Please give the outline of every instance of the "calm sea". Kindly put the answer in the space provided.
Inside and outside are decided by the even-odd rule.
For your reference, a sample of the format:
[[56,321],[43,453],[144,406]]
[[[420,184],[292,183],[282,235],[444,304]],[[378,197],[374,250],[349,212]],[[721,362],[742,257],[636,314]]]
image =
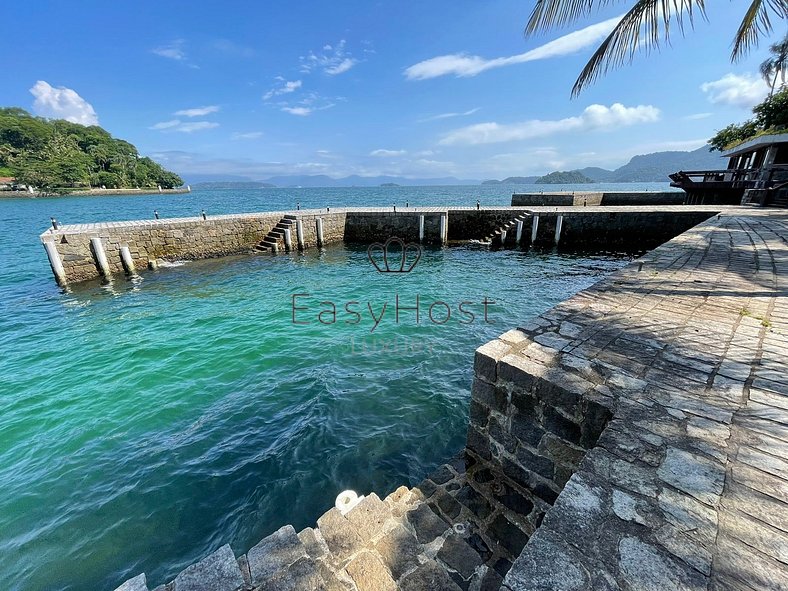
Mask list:
[[[174,577],[184,567],[228,542],[238,555],[285,523],[300,529],[313,523],[345,488],[384,495],[403,483],[412,485],[459,450],[464,444],[473,352],[480,344],[540,313],[626,263],[630,255],[603,252],[579,254],[457,247],[427,250],[412,274],[381,276],[368,263],[365,248],[339,245],[302,254],[234,257],[190,263],[143,274],[141,279],[82,284],[64,293],[56,287],[38,237],[53,215],[63,223],[150,218],[156,208],[162,217],[284,209],[352,205],[440,205],[508,204],[513,190],[545,189],[538,187],[476,186],[201,191],[174,196],[88,197],[0,200],[0,580],[7,591],[110,590],[127,578],[146,571],[151,588]],[[665,183],[620,188],[665,189]]]

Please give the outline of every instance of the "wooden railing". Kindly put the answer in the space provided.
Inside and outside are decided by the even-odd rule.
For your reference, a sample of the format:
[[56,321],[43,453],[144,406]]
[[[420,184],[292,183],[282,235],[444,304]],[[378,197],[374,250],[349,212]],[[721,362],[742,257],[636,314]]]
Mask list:
[[788,181],[788,164],[777,164],[762,168],[711,170],[693,171],[682,171],[669,175],[672,181],[670,185],[685,188],[700,185],[712,188],[769,188],[775,184]]

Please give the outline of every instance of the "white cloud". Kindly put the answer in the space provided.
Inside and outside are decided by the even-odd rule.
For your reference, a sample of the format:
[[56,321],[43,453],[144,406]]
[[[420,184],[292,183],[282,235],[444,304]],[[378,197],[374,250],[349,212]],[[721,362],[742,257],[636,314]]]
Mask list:
[[527,52],[513,56],[491,59],[460,53],[440,56],[423,61],[409,67],[405,71],[405,76],[412,80],[423,80],[452,74],[458,77],[466,77],[475,76],[487,70],[539,60],[568,55],[597,44],[605,39],[622,17],[618,16],[570,33]]
[[176,119],[157,123],[150,127],[150,129],[158,130],[167,129],[171,128],[176,127],[182,123],[179,119]]
[[187,109],[177,111],[173,114],[177,116],[193,117],[204,116],[209,114],[218,112],[221,107],[214,105],[209,106]]
[[425,122],[444,119],[460,117],[469,116],[479,111],[481,107],[477,107],[463,112],[452,112],[444,113],[425,118],[420,120],[420,122]]
[[295,106],[297,107],[282,106],[281,110],[290,114],[300,116],[308,116],[315,110],[309,107]]
[[282,84],[270,90],[263,96],[263,100],[267,101],[276,96],[292,93],[302,87],[302,81],[300,80],[288,81],[278,76],[277,80],[283,83]]
[[263,132],[258,131],[254,132],[235,132],[231,134],[231,140],[246,140],[257,139],[263,136]]
[[301,63],[301,72],[308,73],[320,68],[325,74],[332,75],[338,75],[346,72],[359,63],[346,49],[346,40],[342,39],[334,46],[328,44],[324,45],[321,52],[317,54],[313,52],[299,58]]
[[150,129],[165,131],[175,131],[187,133],[203,130],[215,128],[219,126],[220,123],[205,121],[184,122],[178,119],[175,119],[158,123],[157,123],[150,127]]
[[215,122],[201,121],[192,122],[184,123],[180,124],[176,129],[177,131],[189,133],[202,130],[215,128],[219,126],[219,124]]
[[738,75],[729,73],[718,80],[704,83],[699,87],[704,92],[711,103],[738,107],[748,109],[759,103],[767,96],[769,88],[763,79],[751,74]]
[[187,56],[183,47],[185,43],[183,39],[177,39],[169,43],[153,49],[150,51],[153,53],[160,56],[177,61],[186,61]]
[[660,114],[659,108],[649,105],[642,105],[635,107],[626,107],[618,102],[609,107],[597,104],[590,105],[578,116],[557,120],[532,120],[511,124],[501,124],[494,122],[483,123],[460,128],[449,133],[442,138],[439,143],[445,145],[472,145],[496,143],[522,140],[573,131],[612,130],[623,126],[658,121]]
[[407,154],[407,150],[397,150],[381,149],[377,149],[370,152],[370,156],[383,157],[392,157],[401,156]]
[[698,120],[705,119],[711,116],[713,114],[709,112],[705,112],[701,113],[698,113],[687,115],[681,118],[684,120]]
[[71,122],[86,125],[98,125],[98,118],[94,108],[75,91],[65,87],[53,87],[45,81],[38,80],[29,90],[34,97],[33,109],[36,114],[46,117],[64,119]]

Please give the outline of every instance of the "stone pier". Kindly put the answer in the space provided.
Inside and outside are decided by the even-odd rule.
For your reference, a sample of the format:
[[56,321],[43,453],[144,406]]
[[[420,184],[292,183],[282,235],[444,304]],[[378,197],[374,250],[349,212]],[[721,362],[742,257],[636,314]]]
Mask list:
[[[301,533],[286,525],[237,557],[226,545],[155,591],[324,590],[361,591],[493,590],[516,591],[758,591],[788,589],[788,213],[730,209],[690,229],[588,289],[476,350],[467,444],[461,454],[412,489],[403,487],[382,498],[372,493],[346,515],[333,508]],[[149,591],[142,574],[119,588],[124,591]]]
[[[656,246],[720,211],[718,206],[670,207],[641,207],[536,208],[506,207],[467,208],[457,207],[383,208],[356,208],[286,211],[185,218],[144,220],[65,225],[47,230],[40,236],[57,281],[62,284],[73,283],[124,274],[121,246],[127,246],[132,265],[140,270],[157,265],[158,261],[192,260],[255,253],[264,245],[274,246],[274,240],[266,242],[285,221],[301,228],[301,239],[296,238],[300,250],[344,242],[368,245],[395,236],[403,240],[430,245],[486,240],[521,218],[524,230],[534,236],[536,246],[551,246],[555,243],[556,225],[562,219],[561,248],[634,248],[643,249]],[[318,238],[317,225],[323,228],[322,245]],[[275,252],[287,251],[283,240]],[[508,246],[512,246],[516,235],[512,231]]]

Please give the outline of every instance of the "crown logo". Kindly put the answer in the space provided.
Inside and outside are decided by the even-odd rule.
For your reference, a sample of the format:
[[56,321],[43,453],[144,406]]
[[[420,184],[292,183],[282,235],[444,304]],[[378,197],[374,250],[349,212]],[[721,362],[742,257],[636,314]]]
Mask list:
[[[406,243],[398,237],[391,237],[383,244],[377,242],[370,244],[367,250],[367,254],[370,261],[375,268],[379,273],[408,273],[412,271],[422,256],[422,249],[420,245],[416,243]],[[399,245],[399,253],[396,248],[393,251],[389,248],[394,244]]]

